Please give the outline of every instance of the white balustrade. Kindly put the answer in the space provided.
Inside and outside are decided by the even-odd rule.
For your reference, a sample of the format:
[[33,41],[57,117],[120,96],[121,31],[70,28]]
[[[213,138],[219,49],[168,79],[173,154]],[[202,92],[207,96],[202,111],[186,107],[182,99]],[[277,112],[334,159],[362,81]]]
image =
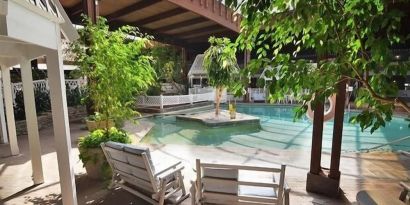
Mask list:
[[136,99],[136,104],[139,106],[147,106],[160,107],[161,109],[165,106],[176,105],[188,104],[192,104],[198,102],[214,101],[215,97],[215,93],[213,92],[207,92],[209,93],[193,94],[186,95],[182,95],[162,96],[164,95],[156,96],[138,96]]
[[[65,79],[66,85],[71,90],[73,90],[77,88],[82,88],[86,83],[86,81],[82,79],[67,79],[66,81]],[[33,85],[34,89],[35,90],[44,92],[49,90],[48,80],[35,80],[37,81],[33,81]],[[17,83],[12,83],[12,92],[13,102],[15,102],[16,96],[18,92],[23,90],[23,86],[21,82]],[[78,90],[81,92],[81,89]]]

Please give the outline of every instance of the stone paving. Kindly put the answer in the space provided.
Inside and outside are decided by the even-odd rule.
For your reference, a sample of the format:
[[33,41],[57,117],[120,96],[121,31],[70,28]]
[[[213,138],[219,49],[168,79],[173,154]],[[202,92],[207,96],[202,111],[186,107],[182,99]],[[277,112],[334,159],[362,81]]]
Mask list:
[[[305,192],[306,175],[308,171],[310,160],[310,150],[290,150],[241,148],[188,146],[182,145],[151,145],[154,160],[166,161],[163,157],[170,157],[183,162],[186,167],[184,171],[186,185],[189,189],[190,180],[194,180],[194,173],[192,169],[196,158],[200,158],[203,162],[211,162],[233,164],[240,164],[264,166],[278,166],[283,163],[287,164],[286,179],[292,190],[290,198],[291,204],[329,204],[333,205],[342,204],[355,204],[355,197],[357,192],[362,189],[375,189],[385,191],[387,197],[398,197],[400,190],[398,182],[404,180],[408,180],[410,164],[410,157],[400,154],[385,152],[359,153],[343,153],[341,161],[341,186],[345,194],[341,199],[333,199],[310,193]],[[45,183],[34,187],[31,180],[31,167],[28,147],[27,136],[19,136],[19,144],[21,151],[21,155],[8,158],[9,150],[8,145],[0,145],[0,204],[12,205],[10,204],[61,204],[61,199],[56,156],[52,129],[45,129],[40,132],[42,149],[42,156],[45,179]],[[87,131],[83,129],[84,125],[77,123],[71,124],[72,144],[73,148],[72,153],[74,157],[78,199],[79,204],[130,204],[143,205],[147,204],[122,189],[109,190],[105,188],[106,184],[89,179],[86,175],[81,163],[78,158],[77,140],[79,136],[85,135]],[[141,136],[147,131],[145,121],[138,126],[127,124],[126,128],[135,134]],[[329,153],[323,153],[322,163],[326,168],[330,161]],[[183,205],[190,204],[190,200],[186,200]]]

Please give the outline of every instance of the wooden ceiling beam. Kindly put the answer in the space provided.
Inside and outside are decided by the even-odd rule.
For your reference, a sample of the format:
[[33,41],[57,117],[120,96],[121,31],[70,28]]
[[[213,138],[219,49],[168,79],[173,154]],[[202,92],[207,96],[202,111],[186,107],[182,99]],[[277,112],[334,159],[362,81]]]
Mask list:
[[162,1],[160,0],[142,0],[140,1],[132,4],[116,11],[108,15],[106,15],[106,17],[108,21],[112,21],[127,15],[133,12],[140,10],[158,3]]
[[202,23],[208,21],[208,19],[202,17],[198,17],[196,18],[195,18],[180,22],[172,24],[155,29],[156,31],[160,33],[164,33],[164,32],[178,28],[180,28],[193,25],[200,23]]
[[189,11],[183,8],[179,7],[168,11],[163,12],[159,14],[155,15],[142,19],[135,21],[129,24],[137,26],[141,26],[157,21],[164,19],[169,18],[173,16],[189,12]]
[[223,1],[219,0],[166,0],[174,4],[191,11],[201,16],[203,16],[229,29],[238,33],[240,32],[240,22],[241,16],[233,11],[233,10],[223,5]]
[[194,35],[197,34],[203,33],[205,32],[209,32],[207,33],[214,31],[214,30],[225,29],[225,28],[219,25],[210,25],[212,26],[208,26],[188,31],[184,31],[179,33],[172,34],[172,35],[181,37],[181,38]]
[[79,3],[78,3],[71,7],[67,9],[66,10],[67,14],[72,17],[73,16],[78,15],[82,12],[83,8],[83,3],[81,2]]
[[[194,45],[190,44],[188,44],[183,40],[179,38],[172,35],[167,35],[161,34],[157,32],[154,30],[149,29],[142,26],[137,27],[141,33],[147,34],[153,36],[155,41],[178,46],[186,48],[193,51],[200,51]],[[116,20],[118,21],[113,21],[108,23],[110,27],[111,30],[115,30],[124,25],[130,25],[126,22],[120,21]]]
[[[236,36],[237,38],[237,34],[236,33],[231,31],[232,30],[224,30],[222,31],[210,33],[205,33],[197,35],[197,36],[185,38],[184,41],[186,41],[188,43],[193,43],[208,42],[209,36],[214,36],[215,37],[219,38],[224,37],[230,38],[232,41]],[[207,35],[209,35],[208,36],[204,36]]]

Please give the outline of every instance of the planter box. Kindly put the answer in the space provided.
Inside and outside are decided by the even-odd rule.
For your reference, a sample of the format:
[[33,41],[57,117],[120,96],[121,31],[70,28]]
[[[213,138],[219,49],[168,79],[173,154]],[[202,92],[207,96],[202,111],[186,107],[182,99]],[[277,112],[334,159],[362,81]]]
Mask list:
[[108,179],[111,177],[111,170],[101,148],[91,148],[83,149],[79,148],[80,154],[83,159],[87,159],[85,163],[83,162],[85,168],[88,176],[89,177],[93,179],[103,180]]

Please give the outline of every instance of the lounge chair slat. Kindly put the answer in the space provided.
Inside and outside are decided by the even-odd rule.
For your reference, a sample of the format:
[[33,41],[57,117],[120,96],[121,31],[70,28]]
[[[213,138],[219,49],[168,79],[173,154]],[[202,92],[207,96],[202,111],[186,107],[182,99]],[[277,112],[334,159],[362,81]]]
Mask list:
[[236,165],[217,164],[204,163],[203,164],[202,162],[201,167],[206,168],[214,168],[231,169],[236,169],[245,170],[256,171],[273,172],[277,172],[279,173],[283,170],[276,168],[260,167],[254,166]]

